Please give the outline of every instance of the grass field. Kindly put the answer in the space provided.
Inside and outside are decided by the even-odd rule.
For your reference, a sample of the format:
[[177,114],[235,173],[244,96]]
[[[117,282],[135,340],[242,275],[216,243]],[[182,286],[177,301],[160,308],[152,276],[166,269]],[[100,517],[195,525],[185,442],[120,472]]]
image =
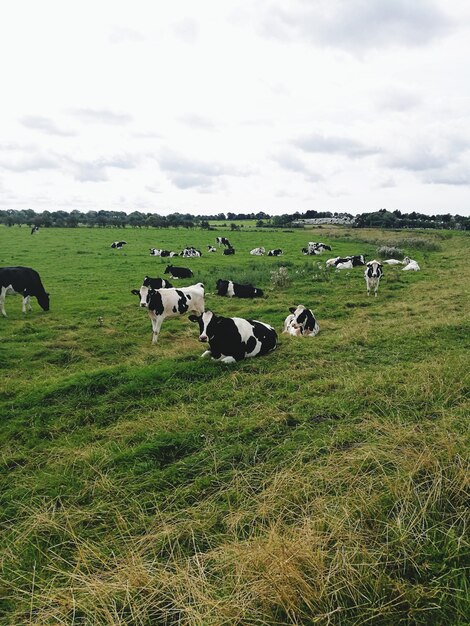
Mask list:
[[[317,231],[191,231],[183,230],[43,229],[32,237],[28,228],[0,228],[0,265],[27,265],[37,269],[51,298],[51,310],[44,313],[33,299],[33,311],[24,318],[19,296],[6,298],[7,319],[0,319],[1,568],[0,573],[0,625],[183,626],[256,625],[470,625],[468,513],[469,317],[468,233],[324,229]],[[161,276],[167,260],[148,256],[150,246],[178,250],[189,244],[205,250],[217,235],[227,235],[238,253],[233,257],[205,253],[201,259],[174,259],[194,271],[194,279],[174,283],[183,286],[202,280],[206,287],[206,308],[221,314],[255,318],[276,326],[280,336],[279,348],[270,355],[227,366],[198,358],[205,348],[198,341],[198,328],[185,317],[164,321],[157,346],[151,346],[151,321],[129,290],[139,287],[144,275]],[[420,263],[422,272],[402,272],[400,267],[385,267],[378,298],[367,298],[362,268],[340,272],[323,268],[329,253],[307,258],[299,252],[309,239],[332,244],[331,256],[364,253],[374,259],[378,245],[396,245]],[[311,307],[321,325],[320,335],[307,339],[289,338],[279,333],[290,306],[299,304]],[[213,295],[217,278],[249,281],[266,291],[266,299],[232,300]],[[286,250],[282,258],[251,257],[248,250],[259,245]],[[271,289],[271,272],[285,265],[291,282],[283,289]],[[111,242],[123,238],[129,243],[122,251],[110,250]]]

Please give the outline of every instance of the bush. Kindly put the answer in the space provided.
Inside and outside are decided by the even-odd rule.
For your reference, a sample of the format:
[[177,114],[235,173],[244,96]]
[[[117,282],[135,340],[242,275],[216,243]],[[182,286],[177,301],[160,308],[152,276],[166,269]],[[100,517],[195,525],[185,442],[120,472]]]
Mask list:
[[282,266],[275,270],[271,271],[271,280],[273,288],[287,288],[290,283],[290,278],[286,267]]
[[402,249],[392,246],[381,246],[377,248],[377,252],[380,257],[390,259],[390,258],[402,260],[404,256],[404,253]]

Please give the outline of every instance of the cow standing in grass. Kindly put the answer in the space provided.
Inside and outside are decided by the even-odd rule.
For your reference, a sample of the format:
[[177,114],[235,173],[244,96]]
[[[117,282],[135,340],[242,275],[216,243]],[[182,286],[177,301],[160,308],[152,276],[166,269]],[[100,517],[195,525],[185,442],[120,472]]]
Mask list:
[[370,292],[373,287],[374,293],[375,297],[377,297],[380,279],[383,276],[382,265],[379,261],[374,260],[369,262],[368,261],[364,274],[365,278],[367,287],[367,295],[370,296]]
[[140,299],[140,306],[148,309],[148,313],[152,324],[153,335],[152,336],[152,344],[156,344],[163,321],[168,317],[173,317],[181,315],[185,313],[195,313],[201,316],[204,311],[204,285],[199,283],[188,287],[178,289],[174,288],[153,289],[150,287],[142,286],[139,291]]

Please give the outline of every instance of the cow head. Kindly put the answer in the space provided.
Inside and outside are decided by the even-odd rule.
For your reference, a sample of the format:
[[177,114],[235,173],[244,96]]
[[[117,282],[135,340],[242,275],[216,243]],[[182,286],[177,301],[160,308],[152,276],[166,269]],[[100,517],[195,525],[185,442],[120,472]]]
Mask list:
[[49,293],[45,292],[42,294],[37,296],[37,300],[39,304],[44,311],[49,311],[50,305],[50,298]]
[[199,341],[204,342],[208,342],[211,337],[211,328],[216,321],[217,317],[210,311],[207,311],[200,315],[190,315],[188,319],[192,322],[196,322],[199,324],[199,328],[200,332]]
[[147,307],[151,296],[154,290],[149,288],[148,286],[142,285],[139,290],[135,289],[131,290],[131,294],[139,296],[140,300],[140,307]]
[[170,274],[172,267],[171,265],[168,265],[164,271],[163,273],[166,274]]
[[382,274],[382,264],[375,260],[368,262],[367,263],[367,275],[371,278],[379,278]]

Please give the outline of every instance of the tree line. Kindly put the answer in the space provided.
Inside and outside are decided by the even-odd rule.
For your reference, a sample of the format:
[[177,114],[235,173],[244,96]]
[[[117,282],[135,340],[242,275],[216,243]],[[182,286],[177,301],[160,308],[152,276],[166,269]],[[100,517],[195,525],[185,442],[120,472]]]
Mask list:
[[[59,227],[72,228],[81,227],[100,228],[113,227],[124,228],[128,227],[139,228],[165,228],[176,227],[212,229],[211,222],[230,222],[232,231],[241,227],[236,222],[248,220],[256,222],[258,228],[276,228],[295,227],[294,220],[337,217],[339,213],[312,210],[279,215],[271,215],[265,212],[249,213],[237,213],[231,212],[208,215],[195,215],[177,212],[167,215],[137,211],[130,212],[101,210],[84,212],[76,210],[69,212],[61,210],[37,212],[31,209],[9,209],[0,211],[0,223],[7,226],[22,225],[45,227]],[[379,211],[361,214],[354,217],[346,212],[340,215],[352,218],[352,227],[409,228],[429,228],[470,230],[470,218],[452,214],[436,215],[427,215],[413,211],[409,213],[403,213],[399,210],[391,211],[380,209]]]

